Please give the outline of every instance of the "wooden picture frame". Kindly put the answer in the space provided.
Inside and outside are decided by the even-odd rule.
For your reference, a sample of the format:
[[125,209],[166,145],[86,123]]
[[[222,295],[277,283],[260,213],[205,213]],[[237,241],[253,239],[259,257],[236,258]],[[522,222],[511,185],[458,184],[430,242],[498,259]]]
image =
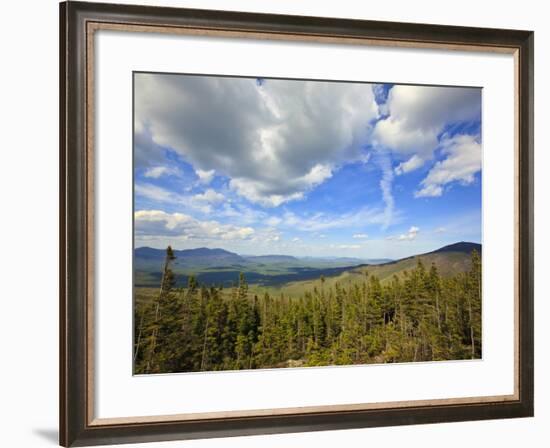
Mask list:
[[[533,416],[534,377],[533,324],[533,83],[533,32],[431,25],[184,9],[74,2],[60,4],[60,381],[60,445],[74,446],[280,433]],[[242,38],[330,42],[453,50],[501,52],[514,55],[516,63],[516,293],[516,393],[504,399],[497,397],[439,400],[429,402],[401,402],[390,405],[355,405],[285,410],[281,412],[238,412],[201,418],[186,416],[101,420],[94,419],[93,388],[93,307],[94,181],[93,164],[94,142],[93,128],[94,106],[91,89],[93,60],[93,34],[100,29],[207,35],[238,36]]]

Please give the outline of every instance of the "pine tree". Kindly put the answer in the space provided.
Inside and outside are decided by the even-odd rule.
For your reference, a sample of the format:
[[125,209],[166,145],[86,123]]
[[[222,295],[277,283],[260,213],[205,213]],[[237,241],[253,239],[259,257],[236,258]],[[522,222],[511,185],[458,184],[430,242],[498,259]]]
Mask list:
[[400,277],[396,276],[384,281],[366,272],[360,282],[330,286],[323,276],[319,285],[297,297],[265,293],[261,296],[252,295],[244,274],[240,274],[235,286],[229,289],[201,286],[193,275],[189,275],[187,287],[178,289],[171,266],[175,257],[172,249],[167,247],[160,289],[153,299],[136,301],[134,363],[136,373],[248,369],[272,367],[305,366],[481,358],[481,258],[477,252],[472,253],[470,271],[443,279],[435,264],[427,270],[421,262]]
[[150,331],[149,342],[146,355],[146,360],[145,373],[158,372],[161,368],[155,352],[156,352],[159,334],[161,328],[162,308],[169,297],[170,299],[172,289],[175,285],[175,281],[173,273],[171,269],[171,264],[176,258],[171,246],[167,246],[160,290],[157,299],[153,304],[154,312],[154,319],[149,329]]

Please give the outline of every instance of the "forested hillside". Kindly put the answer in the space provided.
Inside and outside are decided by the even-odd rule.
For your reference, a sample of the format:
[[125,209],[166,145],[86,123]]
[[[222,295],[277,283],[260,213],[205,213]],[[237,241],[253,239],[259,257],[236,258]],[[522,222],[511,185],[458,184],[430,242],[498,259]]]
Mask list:
[[136,374],[310,366],[472,359],[481,358],[481,260],[478,251],[472,251],[469,270],[445,277],[439,274],[437,263],[426,266],[419,258],[411,269],[384,282],[366,268],[361,281],[347,284],[320,279],[319,283],[299,296],[251,294],[245,276],[241,273],[238,285],[230,289],[200,285],[194,276],[189,277],[187,288],[177,288],[173,270],[174,254],[170,247],[166,251],[161,286],[152,300],[136,301],[135,309],[134,370]]

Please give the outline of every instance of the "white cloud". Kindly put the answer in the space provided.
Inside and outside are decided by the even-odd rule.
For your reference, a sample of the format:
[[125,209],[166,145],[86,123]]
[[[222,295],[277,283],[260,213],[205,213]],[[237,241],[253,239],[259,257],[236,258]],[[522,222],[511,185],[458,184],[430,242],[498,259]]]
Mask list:
[[427,184],[424,186],[419,190],[414,193],[415,198],[428,197],[437,197],[442,196],[443,192],[443,189],[441,185],[433,184]]
[[231,179],[229,184],[230,188],[238,194],[248,199],[249,201],[260,204],[266,207],[276,207],[286,202],[303,198],[304,196],[303,191],[285,195],[281,194],[270,194],[264,192],[264,186],[261,182],[257,182],[253,180],[245,179]]
[[279,233],[271,231],[272,232],[268,231],[264,237],[263,240],[263,242],[268,243],[276,243],[280,241],[281,239],[281,237]]
[[134,189],[136,196],[151,200],[157,203],[164,203],[174,205],[180,205],[194,209],[204,213],[210,213],[212,209],[211,205],[219,204],[225,200],[224,195],[211,189],[209,189],[204,192],[190,196],[177,193],[149,183],[136,183]]
[[292,240],[292,242],[300,242],[301,240],[300,238],[296,237],[295,236]]
[[444,138],[441,143],[442,149],[442,153],[447,156],[444,160],[436,162],[429,172],[427,176],[421,183],[421,189],[415,192],[415,197],[434,197],[441,196],[446,185],[452,182],[458,182],[464,185],[468,185],[474,182],[476,173],[480,171],[481,167],[481,144],[474,136],[468,135],[457,135],[451,138]]
[[242,227],[244,228],[240,228],[232,230],[222,230],[223,234],[222,232],[221,238],[225,240],[242,239],[246,239],[251,236],[254,232],[254,229],[250,227]]
[[376,224],[377,225],[384,224],[386,217],[384,210],[376,209],[371,209],[366,207],[353,212],[337,215],[320,213],[310,216],[300,216],[292,212],[288,211],[283,214],[283,220],[280,227],[307,232],[318,232],[330,229],[337,229],[359,227]]
[[194,195],[192,198],[195,201],[209,203],[214,204],[219,203],[224,201],[225,199],[224,195],[212,189],[208,189],[203,193]]
[[388,240],[407,241],[411,241],[415,240],[417,236],[420,231],[419,227],[413,226],[411,226],[407,232],[403,234],[401,234],[397,236],[392,236],[385,238]]
[[448,230],[444,227],[439,227],[435,229],[434,232],[438,234],[444,233]]
[[399,164],[394,170],[396,175],[401,175],[415,170],[423,165],[424,161],[419,157],[415,154],[406,161]]
[[231,189],[235,191],[240,195],[252,201],[268,207],[276,207],[287,201],[302,199],[305,191],[309,190],[322,183],[322,182],[333,175],[330,167],[317,164],[306,175],[294,182],[294,186],[299,192],[287,195],[275,194],[271,194],[265,190],[266,186],[261,182],[255,180],[243,179],[232,179],[229,184]]
[[357,233],[359,234],[354,234],[353,237],[355,239],[367,239],[368,237],[368,235],[363,233]]
[[257,253],[264,254],[275,248],[279,248],[283,245],[282,238],[282,233],[275,228],[269,227],[245,227],[253,230],[253,234],[246,238],[242,239],[237,239],[227,244],[239,243],[241,246],[241,250],[246,247],[246,253]]
[[180,174],[180,170],[176,167],[162,166],[156,166],[145,169],[144,176],[148,178],[152,178],[156,179],[165,176],[175,176]]
[[196,169],[196,174],[199,178],[199,182],[208,185],[212,180],[215,174],[215,170],[206,170]]
[[164,157],[165,153],[164,149],[154,142],[150,131],[146,124],[141,122],[136,122],[134,130],[134,163],[136,167],[146,167],[158,165],[165,163]]
[[[370,131],[369,122],[378,116],[378,108],[369,84],[267,80],[259,87],[253,79],[141,74],[135,80],[135,111],[136,129],[148,127],[154,145],[173,148],[200,173],[212,172],[229,177],[231,188],[240,195],[265,206],[276,206],[289,201],[301,199],[307,191],[326,180],[341,163],[364,159],[363,145]],[[210,174],[202,176],[206,183]]]
[[364,153],[360,155],[359,160],[361,162],[364,164],[367,164],[371,159],[371,153]]
[[232,202],[225,202],[221,205],[221,209],[217,210],[217,214],[222,217],[237,221],[240,223],[249,223],[247,224],[255,223],[266,220],[268,215],[265,212],[258,210],[239,204]]
[[274,227],[278,225],[282,222],[282,219],[276,216],[271,216],[265,220],[266,224],[272,227]]
[[242,240],[249,239],[255,232],[253,228],[249,227],[241,227],[219,223],[215,221],[200,221],[188,215],[180,213],[168,213],[158,210],[141,210],[135,212],[134,216],[135,230],[136,236],[139,240],[139,236],[170,237],[188,240]]
[[448,124],[475,120],[479,119],[481,111],[481,93],[479,88],[467,88],[397,85],[390,90],[387,101],[389,117],[378,122],[374,132],[374,139],[376,143],[390,149],[397,154],[404,155],[415,155],[423,160],[431,159],[434,151],[438,145],[438,136]]
[[141,183],[136,183],[134,186],[134,191],[136,195],[158,202],[181,202],[181,196],[174,193],[170,191],[154,185]]
[[[427,161],[433,159],[434,151],[438,148],[440,136],[447,126],[459,123],[481,120],[481,90],[476,88],[464,88],[425,86],[410,86],[398,85],[391,88],[385,105],[387,116],[378,121],[372,135],[373,146],[390,150],[396,159],[403,161],[391,172],[398,176],[418,169]],[[387,206],[388,215],[392,213],[393,201],[391,187],[393,179],[386,170],[380,184]],[[444,183],[427,182],[415,195],[416,197],[429,196],[441,196]]]

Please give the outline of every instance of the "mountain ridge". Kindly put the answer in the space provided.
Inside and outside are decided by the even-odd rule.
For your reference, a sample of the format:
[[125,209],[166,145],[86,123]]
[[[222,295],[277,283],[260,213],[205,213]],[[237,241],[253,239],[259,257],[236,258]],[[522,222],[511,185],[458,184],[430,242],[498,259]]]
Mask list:
[[[476,243],[460,242],[441,247],[433,251],[390,261],[380,260],[369,261],[344,257],[327,259],[308,257],[300,258],[282,255],[243,256],[223,249],[205,247],[192,249],[174,250],[176,258],[173,262],[172,269],[176,275],[179,285],[184,286],[190,275],[194,275],[200,283],[214,285],[230,285],[236,282],[240,273],[244,273],[249,283],[267,286],[274,286],[306,281],[314,281],[322,276],[337,278],[347,273],[354,275],[367,271],[376,272],[382,277],[402,273],[416,264],[418,259],[428,265],[434,262],[444,275],[465,271],[469,267],[471,250],[477,250],[481,255],[481,245]],[[162,266],[165,258],[165,250],[147,247],[135,248],[134,266],[136,286],[156,286],[160,282]]]
[[470,242],[463,241],[444,246],[431,252],[427,252],[426,254],[448,252],[458,252],[471,253],[474,249],[481,253],[482,249],[482,245],[480,243],[476,243]]
[[[367,258],[349,257],[311,257],[313,256],[298,257],[290,255],[275,254],[253,255],[243,255],[220,248],[213,248],[201,247],[192,249],[174,249],[173,251],[175,256],[197,256],[202,257],[211,256],[232,258],[239,259],[243,261],[248,259],[263,260],[275,259],[280,260],[328,260],[371,261]],[[446,245],[432,251],[416,254],[394,260],[390,260],[382,258],[372,259],[379,261],[385,261],[385,263],[375,263],[378,264],[395,263],[404,260],[424,255],[448,252],[454,252],[471,253],[473,249],[482,252],[482,245],[477,243],[461,241],[459,242]],[[146,258],[165,254],[165,249],[160,249],[143,246],[134,249],[134,254]]]
[[[203,257],[214,256],[219,256],[238,259],[237,257],[242,261],[248,260],[283,261],[316,260],[322,260],[326,261],[333,260],[345,260],[359,264],[368,261],[378,262],[383,261],[391,261],[387,259],[372,259],[352,257],[336,257],[332,256],[326,257],[311,257],[313,256],[298,257],[290,255],[278,254],[248,255],[240,254],[219,248],[213,248],[202,247],[191,249],[172,249],[176,258],[180,257],[195,256]],[[145,258],[157,257],[165,255],[165,249],[159,249],[146,246],[134,248],[134,252],[137,256]]]

